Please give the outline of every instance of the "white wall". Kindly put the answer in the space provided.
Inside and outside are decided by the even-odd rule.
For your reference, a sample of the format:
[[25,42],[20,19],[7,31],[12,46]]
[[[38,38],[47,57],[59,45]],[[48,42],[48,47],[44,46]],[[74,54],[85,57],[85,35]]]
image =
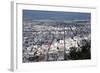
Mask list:
[[[9,70],[10,66],[10,39],[11,41],[10,36],[10,32],[11,34],[10,29],[10,16],[11,18],[10,14],[11,16],[10,11],[10,1],[12,0],[0,0],[0,10],[1,8],[0,13],[0,73],[5,73],[3,72],[8,73],[12,72]],[[100,29],[100,20],[99,22],[100,16],[100,4],[99,4],[100,2],[96,2],[100,0],[70,0],[71,1],[73,2],[69,3],[68,2],[69,0],[32,0],[32,1],[40,3],[49,4],[59,4],[63,5],[64,4],[69,5],[73,5],[75,3],[76,5],[91,6],[96,6],[98,10],[97,11],[98,15],[97,13],[98,19],[98,24],[96,24],[97,26],[97,31],[96,29],[97,33],[96,31],[97,35],[96,33],[98,40],[94,43],[96,43],[98,48],[98,53],[97,52],[98,56],[98,63],[97,67],[84,67],[78,68],[80,67],[76,68],[69,68],[59,69],[53,70],[49,69],[51,70],[40,71],[40,70],[34,72],[39,73],[41,73],[39,72],[44,73],[48,73],[46,72],[50,73],[54,72],[56,73],[60,73],[64,72],[69,73],[100,73],[99,70],[100,72],[100,65],[99,60],[100,62],[100,56],[99,58],[100,54],[100,50],[99,47],[100,48],[99,44],[100,44],[99,40],[100,42],[99,36],[100,38],[100,31],[99,33]]]

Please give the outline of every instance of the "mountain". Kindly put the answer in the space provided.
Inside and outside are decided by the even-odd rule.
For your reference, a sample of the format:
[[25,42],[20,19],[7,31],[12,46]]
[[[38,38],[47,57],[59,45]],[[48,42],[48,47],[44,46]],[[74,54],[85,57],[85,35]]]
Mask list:
[[58,11],[60,12],[56,11],[46,11],[32,10],[23,10],[23,19],[24,21],[31,20],[39,20],[43,19],[50,20],[71,20],[78,19],[76,20],[80,19],[84,19],[82,20],[87,19],[89,19],[87,20],[91,19],[91,13],[87,13],[77,12],[64,12]]

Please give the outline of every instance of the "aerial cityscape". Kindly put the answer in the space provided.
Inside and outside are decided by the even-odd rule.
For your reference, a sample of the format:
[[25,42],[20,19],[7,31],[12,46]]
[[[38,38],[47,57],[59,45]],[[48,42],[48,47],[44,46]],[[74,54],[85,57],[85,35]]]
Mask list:
[[37,62],[58,61],[78,60],[84,60],[91,59],[91,13],[75,12],[70,12],[52,11],[48,11],[30,10],[23,10],[23,31],[22,36],[23,40],[22,47],[23,45],[22,52],[22,59],[23,63]]

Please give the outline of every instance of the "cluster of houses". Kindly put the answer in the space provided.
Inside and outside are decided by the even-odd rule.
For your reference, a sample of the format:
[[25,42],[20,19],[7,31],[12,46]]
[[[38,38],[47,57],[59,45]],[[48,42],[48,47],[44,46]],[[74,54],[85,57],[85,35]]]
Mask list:
[[[58,25],[60,26],[56,26],[49,24],[51,25],[47,26],[41,25],[45,23],[43,23],[38,25],[38,24],[33,26],[31,22],[30,26],[26,25],[24,26],[23,37],[23,62],[30,62],[47,61],[57,61],[70,60],[73,58],[69,57],[72,49],[70,48],[75,47],[75,52],[83,51],[81,50],[84,49],[80,47],[83,46],[84,43],[81,43],[82,40],[86,40],[85,44],[87,41],[91,41],[91,37],[90,34],[91,36],[90,30],[91,28],[89,26],[90,26],[88,23],[88,28],[87,27],[82,25],[82,27],[77,25],[78,27],[78,28],[73,25],[72,23],[72,28],[70,23],[70,27],[67,23],[62,23],[64,26],[65,27]],[[36,29],[36,27],[37,25],[40,27],[37,27],[39,29]],[[65,26],[66,24],[68,26]],[[54,30],[50,30],[53,29],[54,28]],[[46,23],[44,24],[46,25]],[[47,30],[48,28],[49,30]],[[79,57],[78,59],[80,59]]]

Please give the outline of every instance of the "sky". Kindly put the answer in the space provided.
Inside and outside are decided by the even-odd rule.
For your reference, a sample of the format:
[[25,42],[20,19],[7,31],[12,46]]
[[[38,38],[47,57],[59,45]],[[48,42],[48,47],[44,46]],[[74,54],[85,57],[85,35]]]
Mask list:
[[32,10],[23,10],[23,20],[38,20],[45,19],[58,20],[68,20],[81,19],[90,19],[91,17],[91,13],[84,13],[80,12],[82,13],[78,12],[62,12],[58,11],[60,12],[56,11],[46,11]]

